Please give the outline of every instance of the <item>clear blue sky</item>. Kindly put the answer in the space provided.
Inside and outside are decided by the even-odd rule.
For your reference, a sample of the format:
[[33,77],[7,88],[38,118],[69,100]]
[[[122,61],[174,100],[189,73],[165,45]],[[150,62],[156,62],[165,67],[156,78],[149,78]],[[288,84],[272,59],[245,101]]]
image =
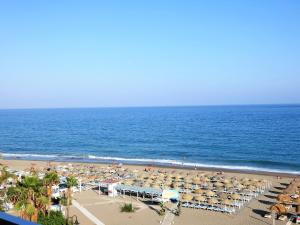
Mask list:
[[1,1],[0,6],[0,108],[128,106],[228,104],[295,103],[300,103],[300,1],[264,0],[235,1],[231,0],[199,1],[128,1],[23,1]]

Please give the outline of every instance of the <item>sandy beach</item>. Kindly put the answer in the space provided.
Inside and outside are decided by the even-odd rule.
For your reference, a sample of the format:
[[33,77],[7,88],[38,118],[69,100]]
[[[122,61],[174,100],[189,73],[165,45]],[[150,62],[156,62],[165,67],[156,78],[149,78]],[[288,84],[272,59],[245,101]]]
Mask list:
[[[272,188],[263,194],[252,200],[243,208],[238,212],[232,215],[205,210],[186,208],[182,208],[182,213],[178,216],[174,217],[172,224],[185,225],[195,225],[199,224],[212,225],[218,224],[223,225],[249,225],[272,224],[272,220],[268,218],[263,218],[264,214],[268,213],[270,206],[276,202],[276,197],[281,191],[292,180],[292,175],[285,175],[281,174],[278,180],[278,174],[264,174],[260,173],[254,174],[244,173],[241,171],[235,171],[229,172],[223,172],[225,176],[235,176],[241,178],[246,177],[250,179],[264,179],[272,182]],[[163,219],[152,207],[135,197],[126,196],[110,197],[103,194],[99,195],[98,190],[89,190],[74,194],[74,199],[97,218],[105,224],[110,225],[148,225],[161,224]],[[6,160],[0,160],[0,163],[8,166],[9,168],[17,170],[24,170],[33,167],[38,171],[43,169],[49,166],[48,162],[42,161]],[[86,225],[95,224],[80,211],[76,207],[71,206],[71,214],[77,215],[80,223]],[[95,168],[102,168],[110,165],[100,164],[94,164],[51,162],[51,166],[92,166]],[[120,213],[120,207],[125,203],[132,203],[138,210],[133,213]],[[186,171],[186,169],[178,168],[166,168],[159,167],[151,169],[156,170],[163,169],[169,173],[176,171],[179,172]],[[122,165],[127,170],[143,170],[146,166],[128,165]],[[276,224],[283,225],[288,221],[278,221],[277,219]],[[205,172],[216,173],[216,171],[210,171],[204,170]],[[16,214],[12,210],[11,214]]]

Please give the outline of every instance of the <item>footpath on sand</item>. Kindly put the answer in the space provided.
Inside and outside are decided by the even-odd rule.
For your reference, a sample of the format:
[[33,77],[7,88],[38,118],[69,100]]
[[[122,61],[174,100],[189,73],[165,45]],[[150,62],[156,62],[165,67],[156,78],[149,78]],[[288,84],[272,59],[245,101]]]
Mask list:
[[76,200],[72,200],[72,205],[78,209],[82,213],[90,220],[95,224],[98,225],[106,225],[102,222],[92,214],[85,208],[79,204]]

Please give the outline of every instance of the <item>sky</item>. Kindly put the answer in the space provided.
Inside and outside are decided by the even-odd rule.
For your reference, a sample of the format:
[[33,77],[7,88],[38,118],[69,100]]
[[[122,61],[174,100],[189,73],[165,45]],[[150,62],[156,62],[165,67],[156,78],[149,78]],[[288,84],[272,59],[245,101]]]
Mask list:
[[40,108],[150,106],[249,104],[281,104],[300,103],[300,0],[256,0],[242,1],[238,0],[184,1],[169,0],[133,1],[29,1],[0,1],[0,108]]

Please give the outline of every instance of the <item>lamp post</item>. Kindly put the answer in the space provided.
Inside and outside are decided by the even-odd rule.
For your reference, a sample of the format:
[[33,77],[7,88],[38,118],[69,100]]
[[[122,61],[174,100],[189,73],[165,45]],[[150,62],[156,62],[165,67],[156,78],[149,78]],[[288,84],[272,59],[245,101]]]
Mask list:
[[[68,217],[66,223],[67,221],[66,225],[69,225],[69,221],[73,222],[72,223],[72,225],[77,225],[81,224],[79,223],[76,215],[72,215],[74,216]],[[74,220],[75,217],[75,222]]]

